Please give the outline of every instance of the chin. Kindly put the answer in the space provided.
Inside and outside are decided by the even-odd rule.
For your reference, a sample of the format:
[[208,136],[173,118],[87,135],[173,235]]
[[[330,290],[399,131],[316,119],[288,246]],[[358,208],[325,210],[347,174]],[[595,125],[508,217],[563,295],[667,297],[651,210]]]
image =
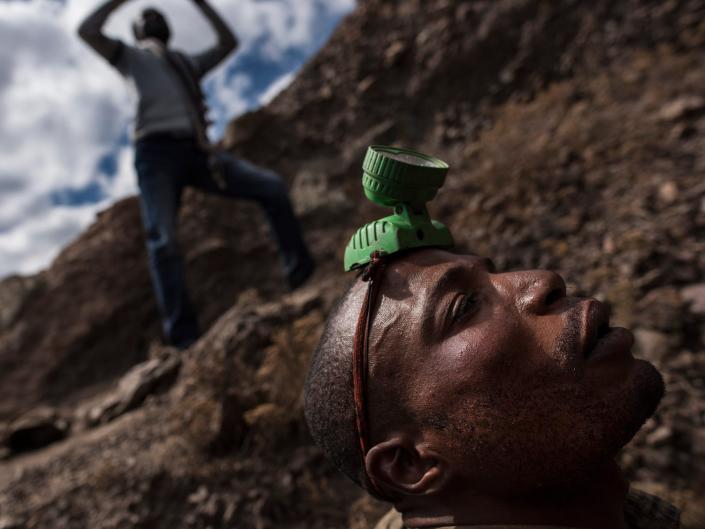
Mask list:
[[554,387],[546,385],[511,401],[499,398],[480,415],[475,416],[462,431],[467,431],[466,442],[454,448],[462,455],[465,467],[477,470],[469,480],[481,489],[503,496],[524,496],[542,491],[567,492],[588,481],[608,463],[613,462],[616,456],[655,411],[664,393],[664,383],[660,374],[651,363],[635,359],[627,376],[622,377],[623,383],[611,385],[609,389],[569,385]]
[[586,401],[592,401],[597,411],[592,413],[593,430],[603,445],[613,451],[615,455],[630,441],[643,425],[656,411],[665,391],[663,378],[655,366],[646,360],[631,357],[628,369],[609,373],[610,377],[603,372],[594,372],[585,397]]
[[649,362],[642,360],[636,360],[632,374],[629,378],[627,384],[610,396],[608,401],[602,404],[603,413],[601,433],[594,441],[601,448],[592,453],[594,464],[599,460],[606,461],[614,459],[617,455],[632,439],[645,423],[656,411],[665,391],[664,381],[658,370]]
[[623,440],[622,446],[626,445],[638,431],[645,422],[649,418],[654,414],[665,393],[665,385],[661,375],[654,365],[647,361],[640,359],[636,361],[633,380],[631,387],[634,397],[633,412],[630,417],[626,422],[626,426],[631,426],[625,433],[626,439]]
[[[623,385],[615,387],[615,391],[589,405],[581,410],[582,419],[573,432],[565,434],[569,440],[564,446],[562,467],[558,464],[551,476],[562,476],[551,484],[558,490],[569,489],[577,483],[590,479],[605,464],[613,461],[618,454],[631,440],[644,424],[655,412],[664,394],[665,388],[663,378],[659,372],[650,362],[636,359],[631,374]],[[546,483],[550,485],[552,480],[546,475]]]

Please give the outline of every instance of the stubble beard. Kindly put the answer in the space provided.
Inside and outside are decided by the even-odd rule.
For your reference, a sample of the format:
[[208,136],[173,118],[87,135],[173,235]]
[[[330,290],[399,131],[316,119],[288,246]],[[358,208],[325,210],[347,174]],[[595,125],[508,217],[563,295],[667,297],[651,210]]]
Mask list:
[[498,391],[483,402],[473,402],[454,420],[449,421],[454,427],[447,429],[455,449],[467,466],[467,476],[476,486],[482,484],[491,493],[509,495],[525,495],[543,491],[564,491],[592,478],[596,469],[613,460],[619,451],[629,442],[644,423],[655,411],[664,393],[664,385],[661,375],[650,363],[638,359],[627,385],[601,395],[590,389],[570,384],[548,386],[534,385],[531,391],[517,395],[513,388]]

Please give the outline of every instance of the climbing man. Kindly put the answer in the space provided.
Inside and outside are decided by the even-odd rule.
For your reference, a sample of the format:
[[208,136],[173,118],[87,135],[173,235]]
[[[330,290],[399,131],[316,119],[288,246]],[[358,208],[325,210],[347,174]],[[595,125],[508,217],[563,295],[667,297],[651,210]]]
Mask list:
[[182,193],[185,187],[191,186],[210,193],[256,201],[265,211],[277,241],[290,288],[297,288],[311,276],[315,265],[304,241],[284,183],[276,174],[212,148],[208,142],[204,97],[200,87],[201,78],[237,48],[237,39],[216,11],[204,0],[192,0],[216,32],[216,46],[191,56],[168,47],[171,34],[166,18],[155,8],[144,9],[131,26],[137,42],[134,47],[104,34],[103,27],[109,15],[128,0],[109,0],[87,17],[79,27],[79,36],[123,75],[137,92],[138,100],[134,129],[135,163],[139,186],[142,217],[146,233],[150,270],[158,303],[162,313],[164,335],[168,343],[185,349],[198,338],[200,331],[185,285],[183,264],[177,241],[177,218]]
[[331,313],[310,367],[305,390],[305,415],[314,438],[336,467],[375,496],[393,503],[395,508],[378,527],[443,528],[565,527],[604,529],[677,529],[678,509],[653,496],[631,490],[614,457],[654,412],[665,390],[661,376],[650,363],[632,357],[633,336],[625,329],[611,326],[605,305],[594,299],[567,296],[564,280],[553,272],[538,270],[497,272],[488,259],[424,247],[373,260]]

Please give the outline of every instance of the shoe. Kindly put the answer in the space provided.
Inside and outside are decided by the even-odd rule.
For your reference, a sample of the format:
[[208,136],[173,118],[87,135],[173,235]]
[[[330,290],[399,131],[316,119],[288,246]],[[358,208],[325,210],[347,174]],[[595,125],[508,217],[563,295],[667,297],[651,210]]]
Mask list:
[[295,268],[288,276],[288,283],[291,291],[295,290],[305,284],[315,271],[316,267],[315,261],[311,257],[307,257],[304,261]]

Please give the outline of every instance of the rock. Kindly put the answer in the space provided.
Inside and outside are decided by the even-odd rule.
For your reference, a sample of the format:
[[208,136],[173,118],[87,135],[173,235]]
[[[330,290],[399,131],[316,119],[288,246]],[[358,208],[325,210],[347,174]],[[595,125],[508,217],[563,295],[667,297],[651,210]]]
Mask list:
[[65,438],[69,429],[69,423],[66,419],[61,417],[56,409],[49,407],[40,407],[30,411],[11,423],[6,429],[3,439],[3,443],[11,453],[16,453],[34,450],[38,449]]
[[637,328],[634,333],[637,350],[644,358],[650,361],[662,362],[669,349],[669,341],[667,336],[660,332],[649,329],[641,328]]
[[686,96],[683,96],[671,101],[663,106],[659,112],[659,119],[666,121],[671,121],[681,119],[690,115],[696,114],[705,109],[705,99],[696,95],[690,95]]
[[246,423],[251,426],[272,422],[272,418],[277,418],[281,416],[282,412],[280,407],[273,403],[264,403],[246,412],[244,416]]
[[684,301],[689,305],[689,309],[692,313],[700,315],[705,315],[705,283],[698,284],[695,284],[684,287],[681,291],[681,295]]
[[246,411],[244,415],[245,421],[249,428],[248,439],[254,439],[261,446],[265,446],[270,450],[277,450],[277,447],[285,443],[290,434],[292,422],[295,420],[290,411],[274,403],[265,403],[259,405],[252,409]]
[[662,204],[669,205],[675,202],[678,197],[678,188],[675,182],[671,181],[667,181],[660,185],[658,191],[658,198]]
[[[231,387],[218,391],[205,397],[201,394],[187,394],[179,406],[179,417],[183,424],[182,431],[189,443],[201,452],[217,456],[231,453],[240,447],[248,431],[248,427],[243,417],[243,408],[237,393]],[[213,384],[217,388],[223,381]]]
[[673,432],[672,428],[668,425],[661,425],[647,436],[646,441],[649,445],[653,447],[657,447],[662,446],[666,444],[671,440],[673,436]]
[[697,133],[697,129],[692,124],[688,123],[681,123],[676,124],[670,131],[669,136],[671,139],[680,140],[685,140],[690,138]]
[[674,371],[686,371],[692,368],[696,363],[696,358],[692,351],[685,350],[680,352],[673,360],[669,361],[669,368]]
[[321,294],[314,289],[300,289],[288,295],[286,299],[286,309],[292,316],[299,316],[309,312],[315,308],[321,306],[322,302]]
[[188,503],[193,504],[199,504],[205,502],[209,495],[208,487],[201,485],[195,492],[189,495],[187,499]]
[[23,522],[15,518],[2,516],[0,518],[0,529],[23,529],[27,526]]
[[376,79],[372,76],[367,76],[367,77],[360,81],[357,86],[357,91],[361,93],[367,92],[374,83]]
[[388,67],[393,65],[397,63],[406,50],[407,46],[404,42],[400,41],[396,41],[389,45],[384,54],[385,63]]
[[91,425],[109,422],[115,418],[141,405],[148,395],[163,391],[170,387],[176,379],[181,366],[181,360],[177,350],[168,350],[160,357],[151,359],[132,368],[119,382],[117,389],[98,405],[90,410],[88,420]]

